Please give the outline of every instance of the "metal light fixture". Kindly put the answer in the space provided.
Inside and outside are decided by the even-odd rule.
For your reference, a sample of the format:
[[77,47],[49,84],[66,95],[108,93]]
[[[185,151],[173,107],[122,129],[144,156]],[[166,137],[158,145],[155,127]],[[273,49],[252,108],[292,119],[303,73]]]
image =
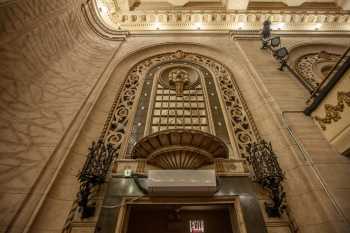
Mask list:
[[267,213],[269,217],[280,217],[286,207],[284,203],[285,193],[281,184],[284,178],[283,172],[282,171],[277,160],[277,158],[272,149],[271,143],[261,140],[260,142],[254,143],[250,146],[250,155],[248,160],[253,169],[255,176],[256,181],[264,188],[269,191],[270,195],[271,201],[265,203],[265,208]]
[[95,211],[95,206],[94,195],[97,191],[99,186],[104,182],[109,168],[116,151],[111,144],[106,145],[100,138],[97,143],[93,142],[89,149],[87,159],[81,172],[79,177],[80,185],[80,190],[78,194],[78,202],[80,209],[81,214],[81,218],[87,218],[93,216]]
[[271,22],[269,20],[265,20],[263,24],[263,28],[261,33],[262,49],[267,48],[269,43],[269,41],[271,37]]
[[275,58],[279,61],[281,65],[279,69],[279,70],[283,71],[283,69],[287,64],[286,59],[287,61],[288,56],[288,52],[287,48],[283,47],[273,51],[273,54]]
[[273,53],[274,56],[281,64],[280,70],[283,70],[284,66],[286,66],[286,60],[288,55],[288,51],[287,48],[283,47],[281,49],[281,41],[280,37],[271,37],[271,30],[272,32],[271,25],[271,21],[267,20],[263,22],[263,27],[261,35],[262,47],[262,49],[266,49],[266,48],[270,49]]
[[271,23],[269,20],[265,20],[263,24],[263,28],[261,33],[262,49],[274,47],[273,48],[280,46],[281,41],[280,38],[281,37],[271,37],[271,31],[272,31],[271,27]]
[[288,51],[285,47],[281,47],[283,48],[280,48],[274,51],[274,56],[279,60],[286,59],[286,58],[288,55]]
[[293,76],[297,78],[300,83],[312,94],[313,90],[308,83],[307,83],[289,66],[287,62],[288,56],[289,53],[287,48],[285,47],[281,47],[281,41],[280,37],[271,37],[271,23],[269,20],[265,20],[263,24],[263,28],[261,34],[261,39],[262,45],[261,49],[269,49],[272,53],[275,58],[279,61],[280,65],[279,70],[283,71],[285,67],[291,72]]
[[275,48],[276,47],[280,46],[281,41],[280,38],[281,37],[274,37],[270,39],[270,42],[271,46]]

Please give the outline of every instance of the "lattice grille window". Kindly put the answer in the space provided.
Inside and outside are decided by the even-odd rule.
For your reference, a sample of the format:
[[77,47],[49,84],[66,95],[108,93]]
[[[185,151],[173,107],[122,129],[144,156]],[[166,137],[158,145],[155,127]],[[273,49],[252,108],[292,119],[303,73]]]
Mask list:
[[209,131],[207,112],[205,101],[205,98],[202,87],[200,83],[190,89],[183,90],[181,96],[178,95],[177,91],[167,86],[164,86],[159,83],[157,87],[153,110],[151,125],[151,131],[152,133],[168,129],[195,129],[207,132]]

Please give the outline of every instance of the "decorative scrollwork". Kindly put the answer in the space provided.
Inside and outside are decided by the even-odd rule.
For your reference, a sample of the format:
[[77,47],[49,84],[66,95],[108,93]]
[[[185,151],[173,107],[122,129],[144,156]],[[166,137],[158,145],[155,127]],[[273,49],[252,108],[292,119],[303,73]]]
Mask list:
[[223,95],[227,111],[228,111],[231,117],[231,122],[233,126],[234,130],[234,134],[242,157],[248,157],[248,145],[252,143],[257,135],[254,135],[253,128],[250,124],[254,124],[250,118],[249,119],[248,110],[241,101],[243,101],[236,86],[230,78],[229,73],[225,70],[221,69],[217,71],[219,80],[219,84]]
[[272,149],[271,143],[270,144],[263,140],[252,144],[250,148],[250,155],[248,160],[252,167],[254,171],[256,181],[264,188],[268,190],[270,194],[271,201],[265,203],[265,207],[266,211],[270,217],[280,217],[286,207],[285,203],[285,193],[281,184],[284,178],[283,172],[282,171],[277,160],[277,158]]
[[123,86],[121,93],[113,107],[107,120],[103,134],[106,142],[112,144],[115,149],[119,150],[123,141],[125,133],[125,128],[128,122],[128,117],[134,103],[139,85],[140,78],[139,74],[142,73],[142,68],[147,67],[147,63],[142,63],[138,66],[134,67],[130,73],[127,77],[126,81]]
[[338,92],[337,95],[337,103],[334,107],[334,105],[326,104],[324,105],[325,111],[325,117],[323,117],[315,116],[314,118],[319,124],[322,129],[322,130],[326,130],[326,124],[331,124],[333,120],[335,122],[336,122],[341,119],[341,114],[339,113],[343,112],[345,105],[350,106],[350,92]]
[[339,60],[340,56],[340,55],[335,54],[326,52],[324,51],[320,51],[322,52],[308,54],[303,56],[298,59],[295,65],[295,68],[297,72],[304,80],[307,84],[315,90],[317,89],[323,77],[317,77],[317,76],[314,71],[315,66],[317,66],[323,63],[335,62],[334,63],[334,64]]
[[247,158],[249,155],[248,146],[255,141],[259,136],[255,124],[245,103],[235,82],[233,81],[232,76],[226,67],[219,63],[213,60],[203,56],[190,54],[185,57],[191,57],[193,61],[206,66],[213,72],[214,76],[218,81],[221,92],[222,93],[226,108],[231,118],[231,122],[233,127],[235,139],[241,156]]
[[[255,124],[235,82],[233,81],[232,76],[226,67],[212,59],[201,55],[191,53],[187,53],[181,50],[179,50],[173,53],[168,53],[155,56],[142,61],[134,66],[131,70],[120,96],[117,106],[114,108],[111,120],[107,120],[105,130],[106,140],[117,147],[121,145],[124,133],[125,135],[124,129],[127,123],[128,119],[126,111],[131,109],[136,93],[140,81],[150,68],[156,65],[166,62],[178,60],[186,61],[207,67],[213,74],[215,79],[217,79],[222,93],[226,108],[231,118],[231,122],[234,130],[234,134],[238,148],[241,156],[247,158],[249,154],[248,145],[255,141],[258,136]],[[119,132],[121,136],[117,142],[116,140],[116,132]]]

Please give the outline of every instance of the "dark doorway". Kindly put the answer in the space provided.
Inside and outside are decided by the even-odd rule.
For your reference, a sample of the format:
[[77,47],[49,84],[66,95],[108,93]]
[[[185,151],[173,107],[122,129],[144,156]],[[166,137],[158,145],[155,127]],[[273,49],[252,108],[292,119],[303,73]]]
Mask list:
[[231,219],[234,219],[232,206],[224,205],[190,205],[167,204],[163,205],[131,205],[128,209],[129,219],[126,233],[208,233],[238,233],[236,224],[232,223]]

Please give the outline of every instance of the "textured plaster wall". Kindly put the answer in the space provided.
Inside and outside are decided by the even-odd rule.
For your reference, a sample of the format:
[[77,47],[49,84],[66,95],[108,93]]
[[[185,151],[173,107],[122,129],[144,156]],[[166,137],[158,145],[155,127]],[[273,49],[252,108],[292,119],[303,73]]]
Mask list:
[[[78,112],[87,111],[87,99],[111,57],[118,44],[112,44],[97,37],[87,26],[80,12],[81,0],[36,0],[30,1],[19,0],[3,3],[0,7],[0,151],[0,232],[23,232],[32,215],[40,203],[65,156],[65,152],[79,126]],[[57,206],[62,205],[56,198]]]

